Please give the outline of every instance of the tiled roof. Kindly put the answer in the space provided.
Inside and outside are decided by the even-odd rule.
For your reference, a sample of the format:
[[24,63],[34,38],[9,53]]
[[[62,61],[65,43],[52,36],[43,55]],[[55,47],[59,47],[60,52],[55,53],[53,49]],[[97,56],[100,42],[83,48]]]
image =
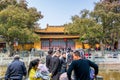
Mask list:
[[47,25],[47,28],[43,29],[39,29],[35,30],[36,32],[47,33],[64,33],[64,28],[66,27],[62,26],[51,26]]
[[[47,27],[45,29],[38,29],[34,31],[40,34],[39,35],[41,39],[50,39],[50,38],[58,39],[59,38],[60,39],[60,38],[70,38],[73,39],[74,38],[76,39],[76,38],[79,38],[79,36],[76,36],[76,35],[66,35],[66,34],[64,34],[64,29],[66,28],[64,26],[49,26],[48,24]],[[46,34],[42,34],[42,33],[46,33]],[[52,33],[52,34],[49,34],[49,33]],[[59,34],[59,33],[62,33],[62,34]],[[58,34],[57,34],[58,33]],[[48,35],[47,35],[48,34]]]
[[64,35],[40,35],[41,40],[42,38],[46,39],[55,38],[53,39],[57,39],[60,38],[58,39],[63,38],[73,38],[71,39],[76,38],[74,39],[79,38],[79,36],[73,35],[66,35],[62,34]]

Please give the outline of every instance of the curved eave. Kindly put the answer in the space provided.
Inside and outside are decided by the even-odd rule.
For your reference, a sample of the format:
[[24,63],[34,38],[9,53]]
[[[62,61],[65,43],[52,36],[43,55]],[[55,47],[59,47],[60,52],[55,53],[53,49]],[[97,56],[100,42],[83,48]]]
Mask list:
[[40,39],[52,39],[50,38],[57,39],[63,39],[65,38],[68,39],[66,38],[71,39],[78,39],[80,37],[78,36],[77,36],[73,35],[75,36],[71,35],[40,35]]
[[58,33],[63,34],[65,33],[63,32],[36,32],[34,33],[41,34],[52,34],[50,33],[55,34],[60,34]]

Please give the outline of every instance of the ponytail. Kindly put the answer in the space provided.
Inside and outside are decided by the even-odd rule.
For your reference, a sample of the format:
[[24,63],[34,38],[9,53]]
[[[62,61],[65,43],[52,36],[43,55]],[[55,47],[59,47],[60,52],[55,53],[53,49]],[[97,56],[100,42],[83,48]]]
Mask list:
[[28,75],[29,77],[29,73],[33,66],[32,64],[32,60],[29,65],[28,71]]
[[38,65],[40,60],[38,59],[37,59],[30,61],[30,62],[28,70],[28,75],[29,77],[30,70],[37,65]]

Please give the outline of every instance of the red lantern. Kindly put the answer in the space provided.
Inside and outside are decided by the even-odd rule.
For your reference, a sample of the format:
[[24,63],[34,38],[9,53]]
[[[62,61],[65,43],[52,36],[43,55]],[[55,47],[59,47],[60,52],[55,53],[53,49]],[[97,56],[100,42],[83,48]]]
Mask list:
[[64,39],[65,43],[67,40],[65,37]]
[[50,39],[50,42],[52,42],[52,39]]

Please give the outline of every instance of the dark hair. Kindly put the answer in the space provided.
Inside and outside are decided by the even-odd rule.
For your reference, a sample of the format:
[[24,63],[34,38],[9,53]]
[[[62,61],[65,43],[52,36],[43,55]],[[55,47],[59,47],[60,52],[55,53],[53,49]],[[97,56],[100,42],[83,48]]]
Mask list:
[[48,53],[48,54],[52,54],[53,52],[53,50],[49,50]]
[[62,55],[66,54],[66,52],[62,52]]
[[76,50],[74,53],[75,56],[77,56],[81,57],[80,52]]
[[37,59],[30,61],[30,62],[28,70],[28,76],[30,71],[30,70],[37,65],[38,65],[40,60],[38,59]]

